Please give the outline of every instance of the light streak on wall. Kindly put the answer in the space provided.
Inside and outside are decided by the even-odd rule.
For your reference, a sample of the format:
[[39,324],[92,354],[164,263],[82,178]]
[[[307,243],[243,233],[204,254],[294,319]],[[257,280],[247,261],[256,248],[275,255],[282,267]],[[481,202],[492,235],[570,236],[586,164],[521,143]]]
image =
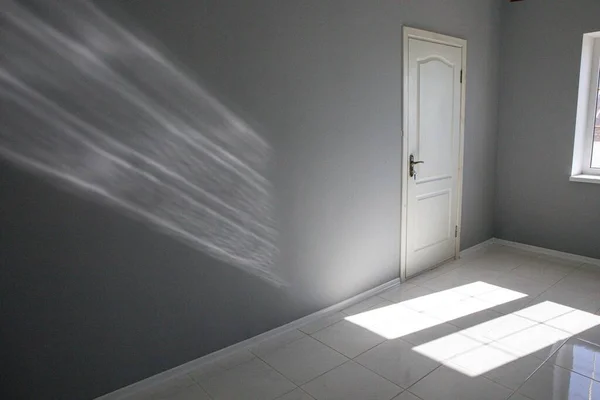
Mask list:
[[157,50],[131,33],[87,1],[73,0],[57,3],[45,0],[19,1],[0,0],[0,155],[20,166],[52,178],[56,182],[93,194],[95,198],[129,212],[136,217],[202,251],[278,285],[284,284],[274,271],[276,233],[272,216],[271,186],[266,176],[271,147],[246,124],[178,68]]

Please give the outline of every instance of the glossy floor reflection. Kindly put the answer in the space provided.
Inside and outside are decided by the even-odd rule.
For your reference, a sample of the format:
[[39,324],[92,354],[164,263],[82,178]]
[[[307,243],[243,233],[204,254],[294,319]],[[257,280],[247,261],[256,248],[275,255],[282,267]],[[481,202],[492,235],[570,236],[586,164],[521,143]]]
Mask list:
[[362,302],[245,350],[130,398],[134,399],[293,400],[327,399],[420,400],[600,400],[600,267],[552,258],[496,245],[476,255],[445,265]]

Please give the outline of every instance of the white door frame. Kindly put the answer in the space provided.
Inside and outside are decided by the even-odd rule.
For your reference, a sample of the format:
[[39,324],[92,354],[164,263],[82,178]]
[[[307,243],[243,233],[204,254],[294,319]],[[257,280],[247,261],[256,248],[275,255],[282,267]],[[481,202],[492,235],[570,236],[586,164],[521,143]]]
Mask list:
[[455,257],[458,258],[460,251],[461,221],[463,181],[464,128],[465,124],[465,109],[467,66],[467,41],[462,39],[404,26],[403,31],[403,121],[402,144],[402,195],[401,228],[400,271],[400,281],[406,281],[407,255],[407,245],[408,187],[409,161],[408,146],[408,95],[409,51],[408,44],[410,39],[417,39],[456,47],[462,49],[462,72],[461,95],[460,125],[459,134],[459,155],[457,216],[458,231],[455,249]]

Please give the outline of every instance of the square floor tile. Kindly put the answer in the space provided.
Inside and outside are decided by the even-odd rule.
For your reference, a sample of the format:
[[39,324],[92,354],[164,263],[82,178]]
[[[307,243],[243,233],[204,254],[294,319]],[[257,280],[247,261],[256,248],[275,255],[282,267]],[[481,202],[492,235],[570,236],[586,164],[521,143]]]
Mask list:
[[289,379],[299,385],[305,383],[347,361],[347,358],[334,350],[314,339],[307,336],[307,337],[297,340],[261,357],[270,365]]
[[595,381],[576,373],[562,368],[555,365],[547,364],[538,370],[519,390],[520,393],[534,400],[564,399],[567,400],[577,399],[588,400],[600,400],[600,382]]
[[323,317],[300,327],[299,330],[307,334],[312,334],[330,326],[342,320],[344,320],[347,315],[340,312],[337,312]]
[[366,399],[373,400],[390,400],[402,391],[402,389],[381,377],[358,364],[352,361],[342,365],[306,384],[302,388],[318,400],[362,400]]
[[377,296],[372,296],[372,297],[348,307],[341,312],[347,315],[354,315],[369,310],[378,306],[382,304],[389,304],[389,301],[381,297]]
[[594,380],[600,381],[600,346],[595,345],[588,342],[577,339],[570,339],[550,358],[549,362],[569,370],[571,370]]
[[414,351],[413,344],[397,339],[385,342],[357,357],[356,361],[381,376],[404,388],[407,388],[425,376],[439,366],[439,363]]
[[514,313],[515,315],[523,317],[533,321],[544,322],[568,313],[574,310],[573,308],[549,301],[545,301],[540,303],[530,305]]
[[506,400],[511,394],[511,390],[504,387],[484,377],[470,377],[444,366],[442,366],[437,369],[410,388],[410,391],[423,399],[430,400]]
[[353,358],[375,346],[385,340],[385,338],[363,327],[345,320],[339,322],[312,335],[316,339],[348,357]]
[[542,324],[538,324],[517,333],[513,334],[494,342],[494,346],[520,357],[532,355],[544,361],[552,352],[560,347],[565,340],[571,336],[569,333]]
[[518,332],[537,324],[537,322],[511,314],[506,315],[502,315],[499,317],[489,321],[468,328],[461,331],[462,334],[477,340],[483,343],[488,343],[502,338]]
[[279,400],[314,400],[314,398],[306,393],[306,392],[299,388],[282,396],[276,399]]
[[578,310],[574,310],[560,316],[545,322],[545,324],[568,332],[574,335],[582,333],[592,328],[600,329],[600,316],[590,313]]
[[294,389],[295,385],[260,359],[255,359],[241,364],[233,368],[220,373],[201,377],[199,383],[208,394],[215,400],[246,399],[264,400],[273,399]]
[[305,337],[306,335],[298,330],[293,330],[280,334],[251,347],[250,350],[253,354],[260,356],[264,355],[273,351],[280,347],[299,339]]
[[543,361],[533,356],[526,356],[524,357],[520,357],[513,361],[485,373],[485,376],[494,381],[502,385],[511,389],[516,390],[542,363]]
[[482,375],[505,365],[518,358],[517,356],[496,348],[492,345],[484,345],[456,356],[445,361],[445,365],[468,376],[474,377]]
[[483,343],[458,333],[454,333],[449,335],[421,345],[414,347],[415,351],[438,362],[442,362],[463,353],[467,352],[483,345]]

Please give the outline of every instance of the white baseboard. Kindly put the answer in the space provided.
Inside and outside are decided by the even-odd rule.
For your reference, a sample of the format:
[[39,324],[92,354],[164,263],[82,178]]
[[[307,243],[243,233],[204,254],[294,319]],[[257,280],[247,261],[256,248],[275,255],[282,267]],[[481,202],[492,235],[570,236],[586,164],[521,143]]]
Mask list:
[[460,258],[468,258],[473,256],[483,251],[488,247],[493,244],[497,242],[495,238],[491,238],[487,240],[460,252]]
[[593,258],[559,251],[549,249],[525,244],[520,243],[501,239],[494,239],[494,242],[501,245],[507,246],[540,254],[550,256],[567,260],[579,262],[594,265],[600,267],[600,259]]
[[160,373],[115,391],[96,398],[96,400],[119,400],[149,389],[166,381],[186,374],[204,365],[206,365],[225,357],[229,356],[238,351],[249,348],[278,335],[300,328],[302,326],[315,321],[328,314],[340,311],[350,306],[400,284],[400,280],[397,278],[346,300],[274,329],[204,356]]

